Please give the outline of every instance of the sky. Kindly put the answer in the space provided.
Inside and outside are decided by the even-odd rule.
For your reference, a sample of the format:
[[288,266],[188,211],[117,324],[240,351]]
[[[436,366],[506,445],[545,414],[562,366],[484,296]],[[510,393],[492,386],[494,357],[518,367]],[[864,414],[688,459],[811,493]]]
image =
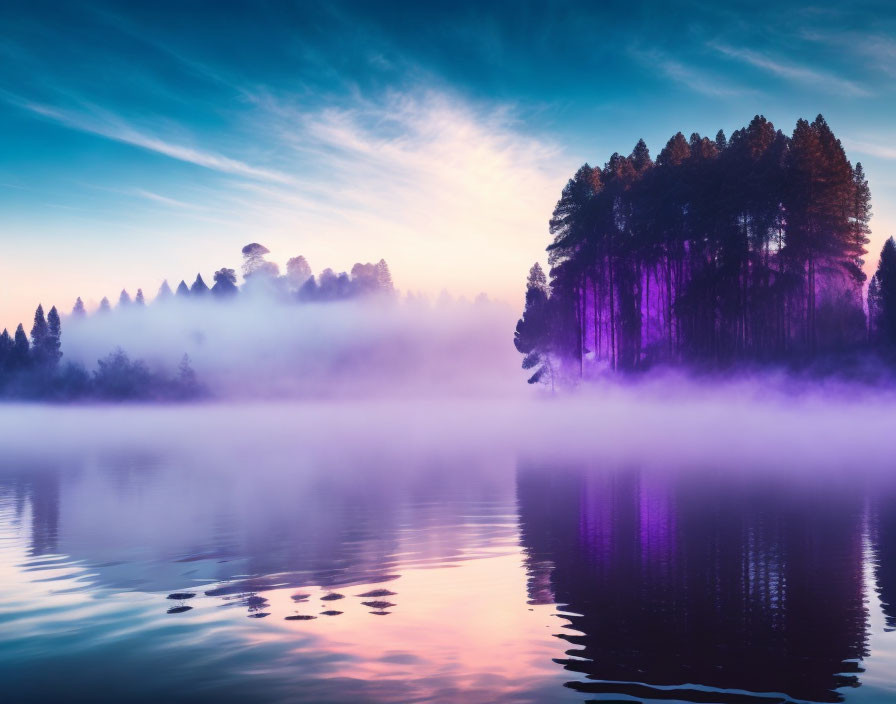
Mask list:
[[69,311],[77,295],[91,307],[125,289],[152,297],[164,278],[173,284],[226,267],[239,268],[241,246],[257,240],[283,269],[288,258],[303,254],[314,269],[349,270],[354,262],[388,260],[397,287],[404,291],[490,297],[521,306],[527,268],[546,255],[548,217],[566,181],[581,163],[603,164],[614,151],[627,154],[641,137],[655,156],[673,133],[729,134],[761,113],[789,135],[797,119],[824,115],[853,160],[864,164],[873,195],[872,241],[866,269],[872,271],[882,242],[896,230],[896,9],[886,3],[552,2],[153,2],[60,2],[0,0],[0,304],[0,327],[29,322],[37,303]]

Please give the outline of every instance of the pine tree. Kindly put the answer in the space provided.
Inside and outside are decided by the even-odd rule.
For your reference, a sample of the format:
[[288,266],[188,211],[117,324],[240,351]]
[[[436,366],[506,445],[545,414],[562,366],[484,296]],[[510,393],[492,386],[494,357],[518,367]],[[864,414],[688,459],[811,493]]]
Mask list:
[[142,288],[138,288],[137,293],[135,299],[135,304],[141,307],[145,307],[145,302],[144,295],[142,291]]
[[104,296],[101,301],[98,309],[100,313],[107,313],[111,311],[111,306],[108,298]]
[[867,295],[868,327],[868,339],[873,342],[877,340],[878,334],[880,327],[880,316],[882,303],[879,282],[877,276],[873,275],[869,283]]
[[31,360],[29,340],[21,323],[17,327],[14,336],[14,341],[11,355],[10,356],[10,367],[16,369],[22,369],[28,366]]
[[163,302],[169,300],[173,295],[170,287],[167,280],[163,280],[163,281],[157,294],[155,301],[159,302]]
[[375,277],[377,290],[386,293],[392,293],[394,290],[393,282],[389,268],[385,260],[381,259],[375,266]]
[[631,163],[637,172],[642,173],[653,165],[648,148],[643,139],[639,139],[630,156]]
[[178,367],[178,374],[175,383],[175,394],[178,398],[185,399],[195,398],[199,391],[199,386],[195,372],[192,367],[190,358],[185,352]]
[[[5,327],[0,335],[0,375],[4,375],[8,372],[10,365],[10,358],[12,354],[13,345],[13,341],[6,328]],[[6,380],[1,377],[0,378],[0,383]]]
[[176,290],[175,295],[179,298],[190,297],[190,289],[186,284],[184,280],[181,280]]
[[48,364],[54,366],[58,363],[62,356],[61,347],[61,322],[60,317],[54,305],[49,312],[47,318],[47,335],[45,339],[45,357]]
[[72,316],[76,318],[81,318],[86,316],[86,310],[82,300],[79,296],[76,301],[72,310]]
[[869,243],[871,208],[871,195],[869,185],[861,162],[857,162],[852,173],[853,191],[849,216],[850,236],[846,250],[848,271],[855,280],[859,282],[864,281],[866,277],[863,271],[864,262],[864,256],[867,252],[866,248]]
[[190,289],[190,295],[198,297],[204,296],[205,294],[209,293],[209,289],[202,278],[201,274],[197,274],[197,276],[193,284]]
[[43,312],[42,305],[39,304],[35,312],[33,325],[31,331],[31,350],[34,361],[39,364],[47,363],[47,339],[49,332],[48,325]]
[[887,345],[896,345],[896,242],[892,236],[884,243],[881,253],[878,266],[874,277],[877,281],[879,292],[879,305],[877,327],[878,340]]
[[715,139],[715,144],[717,148],[720,153],[725,151],[728,145],[728,141],[723,130],[720,129],[717,133]]
[[554,367],[551,356],[552,351],[550,331],[550,318],[545,275],[539,264],[535,263],[531,269],[527,280],[526,301],[523,317],[517,323],[514,338],[514,343],[517,350],[524,355],[522,367],[527,370],[535,369],[528,381],[529,385],[540,382],[549,383],[554,389]]
[[125,308],[131,305],[132,300],[128,292],[124,288],[120,294],[118,302],[118,307]]

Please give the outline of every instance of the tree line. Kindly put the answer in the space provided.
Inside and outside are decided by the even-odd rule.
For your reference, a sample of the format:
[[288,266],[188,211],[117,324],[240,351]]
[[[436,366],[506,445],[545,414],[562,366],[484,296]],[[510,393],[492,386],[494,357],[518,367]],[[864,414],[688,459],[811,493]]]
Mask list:
[[55,305],[45,317],[42,305],[37,306],[29,338],[20,322],[12,337],[5,328],[0,335],[0,398],[12,400],[47,400],[54,401],[97,400],[183,400],[196,398],[205,393],[191,366],[188,356],[184,355],[174,377],[153,369],[141,360],[132,360],[119,348],[97,362],[97,368],[91,373],[81,364],[70,362],[62,364],[62,323]]
[[[258,243],[251,243],[242,248],[244,284],[237,286],[237,274],[233,268],[221,268],[213,273],[213,286],[208,287],[200,272],[190,286],[182,279],[173,292],[166,279],[162,284],[154,300],[164,302],[171,299],[184,300],[189,299],[200,300],[206,297],[222,301],[232,299],[242,293],[267,295],[283,301],[308,302],[328,302],[380,294],[390,295],[395,291],[388,265],[383,259],[376,263],[356,263],[349,273],[326,268],[318,276],[314,275],[305,257],[300,255],[288,260],[285,275],[281,275],[278,265],[265,259],[270,250]],[[117,306],[122,309],[147,304],[142,289],[138,289],[133,300],[126,289],[119,294]],[[79,317],[87,314],[83,300],[78,296],[71,314]],[[105,313],[113,309],[107,296],[102,298],[97,311]]]
[[896,281],[896,245],[891,247],[892,264],[870,282],[867,320],[863,304],[864,264],[871,212],[871,192],[861,164],[853,164],[821,114],[812,122],[800,119],[789,137],[761,115],[727,138],[721,129],[714,138],[675,133],[654,161],[642,139],[627,157],[614,153],[602,168],[584,164],[567,183],[550,219],[549,278],[537,263],[529,273],[524,313],[516,328],[515,341],[525,368],[534,370],[530,382],[586,377],[607,370],[634,370],[660,363],[721,364],[811,360],[819,354],[865,346],[870,338],[892,335],[884,309],[896,311],[896,301],[884,304],[884,289]]
[[[194,399],[206,393],[185,353],[174,376],[152,368],[142,360],[132,360],[120,347],[98,361],[94,370],[90,371],[78,363],[62,362],[62,321],[54,305],[45,317],[43,306],[37,305],[29,339],[21,322],[11,336],[6,328],[0,334],[0,398],[19,400],[149,400],[164,401]],[[349,273],[337,273],[328,268],[315,277],[304,256],[293,257],[287,263],[285,275],[281,276],[278,265],[265,259],[270,250],[258,243],[251,243],[242,248],[244,283],[238,287],[236,271],[230,268],[221,268],[214,273],[212,287],[207,286],[200,273],[190,287],[182,280],[173,292],[167,282],[163,282],[155,301],[163,303],[169,300],[232,300],[241,295],[260,295],[287,302],[318,303],[378,295],[390,296],[395,290],[386,261],[355,264]],[[138,289],[133,299],[125,289],[119,296],[116,310],[138,309],[147,304],[142,289]],[[69,319],[74,322],[88,314],[82,299],[78,296]],[[104,296],[97,311],[101,314],[112,311],[110,300]]]

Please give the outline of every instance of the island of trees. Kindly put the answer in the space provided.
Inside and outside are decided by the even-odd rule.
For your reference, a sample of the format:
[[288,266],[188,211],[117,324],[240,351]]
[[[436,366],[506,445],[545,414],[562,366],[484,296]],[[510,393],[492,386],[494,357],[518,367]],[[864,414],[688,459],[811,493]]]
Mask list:
[[524,313],[516,328],[515,345],[524,356],[523,367],[532,371],[529,383],[579,380],[608,371],[633,371],[664,363],[705,367],[766,363],[809,364],[823,356],[896,343],[896,243],[891,239],[884,245],[877,272],[868,285],[867,307],[862,300],[872,198],[861,163],[853,164],[821,115],[812,122],[800,119],[789,137],[760,115],[727,138],[720,130],[713,139],[693,133],[688,140],[680,131],[670,139],[654,161],[642,139],[627,157],[615,152],[601,169],[584,164],[567,183],[550,219],[549,278],[537,262],[529,272]]
[[[21,322],[11,336],[6,328],[0,334],[0,399],[65,401],[84,400],[114,401],[133,400],[176,401],[202,397],[208,392],[199,381],[188,356],[184,354],[174,374],[152,367],[143,360],[133,360],[119,347],[98,362],[92,372],[75,362],[63,362],[62,341],[62,320],[54,305],[45,316],[42,304],[37,306],[29,336]],[[278,266],[265,258],[270,250],[258,243],[250,243],[242,249],[244,283],[238,287],[235,269],[221,268],[214,273],[210,288],[199,273],[189,287],[182,279],[173,292],[166,279],[152,301],[152,305],[174,305],[207,301],[225,304],[241,296],[259,296],[284,303],[309,304],[378,296],[389,297],[395,292],[387,262],[355,264],[350,272],[337,273],[327,267],[316,278],[304,256],[296,256],[288,261],[285,275],[281,275]],[[137,312],[148,304],[140,288],[134,297],[122,289],[114,309],[107,296],[103,298],[93,315],[113,315],[117,312]],[[89,314],[82,299],[78,296],[67,322],[75,325]]]

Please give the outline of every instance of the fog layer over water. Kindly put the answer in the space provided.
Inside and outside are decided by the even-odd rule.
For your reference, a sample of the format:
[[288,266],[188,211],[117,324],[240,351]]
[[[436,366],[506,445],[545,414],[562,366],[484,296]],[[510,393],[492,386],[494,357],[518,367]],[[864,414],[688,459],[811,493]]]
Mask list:
[[520,394],[523,377],[512,342],[515,316],[509,306],[485,301],[475,303],[445,299],[438,302],[377,297],[339,302],[304,304],[279,300],[260,293],[248,293],[226,303],[211,299],[173,299],[144,307],[135,305],[63,321],[63,358],[93,368],[97,360],[119,346],[130,356],[171,371],[187,353],[200,380],[216,397],[344,397],[495,394]]
[[127,405],[48,406],[21,404],[0,406],[0,440],[7,456],[40,448],[41,453],[90,454],[107,447],[174,448],[186,452],[217,452],[236,458],[262,457],[287,464],[293,452],[306,449],[351,453],[368,446],[454,447],[528,454],[555,459],[599,456],[606,461],[683,466],[722,465],[757,472],[787,468],[792,473],[817,475],[820,471],[871,473],[888,471],[892,450],[892,420],[896,411],[896,394],[850,385],[794,387],[780,377],[753,377],[732,381],[698,382],[675,376],[658,376],[631,383],[607,382],[579,392],[554,395],[522,385],[524,393],[492,397],[454,398],[452,388],[413,398],[381,398],[229,403],[209,402],[179,406]]
[[331,400],[160,406],[2,406],[0,418],[0,680],[16,701],[68,699],[98,701],[492,702],[673,701],[708,702],[878,702],[896,692],[896,481],[891,472],[892,397],[832,388],[821,394],[772,392],[753,379],[716,388],[667,379],[559,397]]

